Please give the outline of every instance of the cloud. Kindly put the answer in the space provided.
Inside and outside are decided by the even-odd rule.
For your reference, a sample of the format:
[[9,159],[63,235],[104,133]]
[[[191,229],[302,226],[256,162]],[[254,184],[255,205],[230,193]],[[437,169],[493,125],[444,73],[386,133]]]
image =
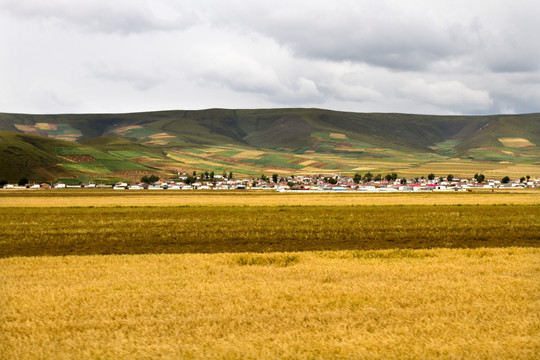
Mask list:
[[356,103],[381,100],[383,96],[381,92],[382,90],[380,86],[378,91],[373,84],[376,82],[377,75],[373,74],[367,75],[366,72],[372,69],[366,66],[357,66],[346,63],[335,66],[332,71],[328,71],[325,64],[319,65],[321,67],[317,72],[319,78],[318,80],[319,86],[326,95],[340,101],[356,102]]
[[540,2],[528,1],[518,1],[512,6],[508,6],[495,17],[496,22],[489,23],[487,18],[485,21],[485,25],[481,30],[482,43],[475,53],[477,61],[483,64],[491,71],[504,73],[519,72],[537,72],[540,68],[540,48],[534,44],[536,35],[540,29],[538,18],[540,11]]
[[294,55],[312,59],[320,59],[336,62],[347,61],[385,68],[396,71],[427,71],[442,62],[462,63],[475,68],[499,72],[536,71],[540,65],[540,48],[531,43],[531,36],[540,30],[536,16],[540,11],[540,3],[528,1],[518,1],[509,6],[505,1],[475,1],[431,2],[427,4],[422,1],[370,1],[357,0],[327,2],[305,1],[284,2],[206,1],[205,20],[215,26],[233,29],[240,32],[255,32],[265,36],[288,48]]
[[[290,49],[292,53],[305,57],[323,59],[331,61],[347,61],[358,62],[400,70],[414,70],[427,68],[432,62],[449,57],[462,55],[474,49],[478,42],[474,19],[464,23],[461,19],[438,19],[426,17],[423,12],[408,11],[394,2],[382,1],[344,1],[318,3],[299,1],[287,6],[274,6],[274,2],[265,5],[255,2],[245,3],[233,2],[232,7],[228,2],[226,7],[213,3],[221,11],[214,13],[213,23],[244,31],[254,31],[269,37]],[[258,16],[249,16],[250,13]]]
[[181,30],[194,25],[199,21],[196,14],[185,7],[173,6],[167,3],[139,0],[120,0],[110,1],[104,0],[78,1],[74,3],[69,0],[50,0],[46,1],[26,0],[4,0],[0,6],[0,11],[10,14],[22,20],[29,21],[40,21],[48,25],[59,25],[69,29],[78,29],[84,32],[127,35],[144,33],[154,31],[162,31]]
[[450,1],[347,0],[325,1],[311,0],[275,1],[209,0],[196,2],[185,0],[47,0],[2,0],[0,4],[0,46],[3,50],[0,60],[0,111],[71,112],[79,105],[82,111],[111,111],[214,107],[252,107],[313,106],[352,111],[451,113],[535,112],[540,109],[540,50],[534,38],[540,31],[537,15],[540,11],[540,2],[517,0],[510,5],[504,0]]
[[324,97],[313,80],[299,76],[286,79],[281,78],[272,67],[261,68],[262,65],[248,59],[244,59],[234,61],[232,66],[224,66],[222,62],[212,67],[207,68],[196,74],[196,79],[206,85],[224,87],[236,92],[256,94],[273,103],[289,104],[300,103],[304,101],[315,102],[320,102]]
[[487,44],[478,55],[478,61],[485,64],[488,70],[499,73],[513,73],[526,72],[531,73],[540,70],[540,47],[535,46],[530,43],[521,35],[510,36],[507,34],[497,36],[493,35],[495,38]]
[[483,90],[474,90],[467,87],[463,84],[457,81],[442,81],[429,83],[423,79],[415,79],[399,89],[399,93],[406,98],[413,98],[417,100],[441,107],[454,109],[457,108],[466,109],[470,111],[487,110],[491,106],[493,101],[488,92]]
[[164,81],[166,78],[155,71],[143,71],[131,69],[119,68],[112,68],[107,66],[101,67],[92,66],[89,69],[88,77],[109,82],[122,83],[126,83],[138,90],[142,91],[146,91],[157,86]]

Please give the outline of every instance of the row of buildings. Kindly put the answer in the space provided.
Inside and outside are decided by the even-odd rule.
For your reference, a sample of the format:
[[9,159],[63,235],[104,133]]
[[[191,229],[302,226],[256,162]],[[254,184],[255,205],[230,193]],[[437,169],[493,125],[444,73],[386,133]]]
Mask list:
[[[479,188],[522,188],[527,187],[531,188],[540,187],[540,179],[529,179],[525,181],[518,179],[503,183],[499,180],[489,179],[480,183],[474,179],[460,178],[454,178],[450,181],[441,177],[436,177],[432,180],[424,179],[414,179],[408,180],[397,178],[396,180],[364,181],[355,182],[352,177],[345,177],[334,175],[329,177],[317,176],[292,176],[273,180],[272,178],[258,179],[253,178],[237,179],[216,178],[212,180],[198,179],[194,182],[190,182],[181,177],[174,179],[157,181],[152,184],[119,182],[113,185],[97,184],[92,183],[79,185],[68,185],[60,182],[52,185],[55,189],[78,188],[111,188],[117,190],[264,190],[287,191],[365,191],[369,192],[408,191],[464,191]],[[49,183],[20,186],[12,184],[5,184],[4,189],[20,189],[27,188],[31,189],[52,188]]]

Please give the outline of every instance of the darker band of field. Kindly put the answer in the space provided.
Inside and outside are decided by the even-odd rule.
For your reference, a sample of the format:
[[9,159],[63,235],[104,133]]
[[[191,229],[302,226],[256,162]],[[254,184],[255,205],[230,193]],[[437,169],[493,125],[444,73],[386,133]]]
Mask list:
[[190,253],[301,251],[328,250],[365,250],[397,248],[409,248],[413,249],[442,247],[462,248],[524,246],[540,247],[540,207],[535,205],[510,205],[506,206],[369,206],[341,207],[337,206],[275,207],[203,207],[99,208],[0,208],[0,257],[25,256],[46,256],[109,254]]

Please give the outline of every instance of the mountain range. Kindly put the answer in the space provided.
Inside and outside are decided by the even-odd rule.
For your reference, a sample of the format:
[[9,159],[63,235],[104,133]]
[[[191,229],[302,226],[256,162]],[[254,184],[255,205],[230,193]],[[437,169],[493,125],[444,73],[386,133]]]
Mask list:
[[12,181],[25,176],[31,181],[113,181],[119,179],[136,179],[149,174],[159,174],[166,177],[179,173],[196,171],[233,172],[238,175],[255,176],[274,173],[287,174],[319,174],[398,171],[409,176],[427,175],[426,171],[447,171],[470,176],[478,171],[515,174],[537,172],[540,164],[540,113],[512,115],[468,116],[441,116],[381,113],[357,113],[315,109],[261,109],[245,110],[209,109],[196,111],[166,111],[118,114],[84,114],[38,115],[0,113],[0,178]]

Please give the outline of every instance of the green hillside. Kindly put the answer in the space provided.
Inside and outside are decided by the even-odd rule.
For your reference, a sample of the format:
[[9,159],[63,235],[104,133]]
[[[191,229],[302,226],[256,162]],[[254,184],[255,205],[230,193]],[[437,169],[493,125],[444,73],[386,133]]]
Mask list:
[[[166,157],[159,151],[136,144],[123,139],[111,138],[113,141],[105,141],[98,145],[89,145],[65,141],[47,137],[10,132],[0,132],[0,150],[2,155],[0,159],[0,178],[13,181],[25,176],[32,181],[50,181],[58,179],[78,179],[82,182],[102,177],[121,178],[139,173],[156,172],[156,168],[152,167],[152,162],[145,159],[162,159]],[[98,137],[95,142],[100,142]],[[113,143],[119,143],[116,147]],[[145,161],[135,161],[141,159]],[[120,149],[116,151],[111,149]]]
[[184,171],[233,171],[239,174],[252,175],[273,172],[286,174],[299,173],[351,173],[365,171],[385,172],[398,169],[411,175],[420,174],[430,163],[440,167],[447,163],[449,171],[456,167],[458,158],[462,162],[454,172],[474,168],[486,171],[498,171],[510,167],[518,173],[516,166],[525,171],[535,170],[540,161],[540,114],[477,116],[433,116],[425,115],[341,112],[317,109],[274,109],[242,110],[211,109],[198,111],[169,111],[123,114],[90,114],[34,115],[0,113],[0,177],[10,180],[25,176],[39,180],[53,180],[60,177],[84,179],[100,177],[134,179],[146,173],[172,174]]

